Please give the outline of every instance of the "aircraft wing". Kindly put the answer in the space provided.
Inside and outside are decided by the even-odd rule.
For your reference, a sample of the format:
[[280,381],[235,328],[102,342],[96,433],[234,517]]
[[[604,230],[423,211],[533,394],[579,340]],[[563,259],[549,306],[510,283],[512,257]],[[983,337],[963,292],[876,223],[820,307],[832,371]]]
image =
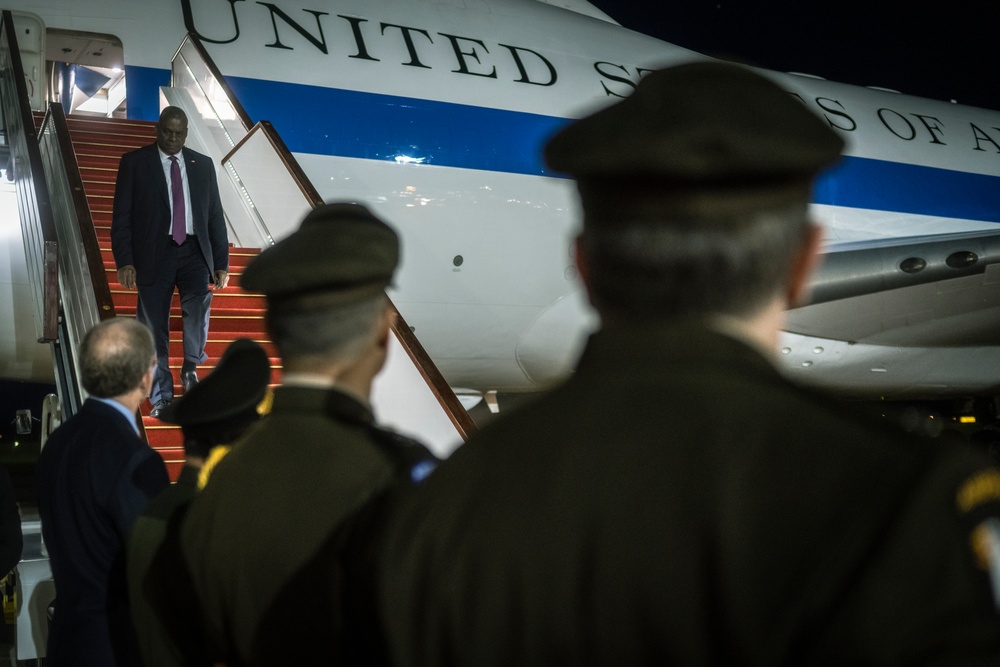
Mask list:
[[994,232],[969,232],[905,238],[878,239],[828,245],[812,287],[812,296],[808,305],[789,311],[787,331],[808,335],[822,334],[827,338],[884,345],[912,345],[967,346],[1000,345],[1000,233]]

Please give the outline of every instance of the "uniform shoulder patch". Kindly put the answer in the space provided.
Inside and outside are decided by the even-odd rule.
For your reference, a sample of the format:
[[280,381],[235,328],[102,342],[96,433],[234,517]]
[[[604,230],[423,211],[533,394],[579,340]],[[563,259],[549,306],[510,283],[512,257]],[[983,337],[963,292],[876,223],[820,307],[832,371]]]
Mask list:
[[976,566],[988,574],[994,605],[1000,611],[1000,469],[988,468],[975,473],[959,486],[956,495],[956,507],[969,526],[974,526],[969,534],[969,544]]
[[956,494],[956,504],[961,513],[966,514],[980,506],[992,502],[1000,502],[1000,469],[990,468],[977,473],[964,482],[959,488]]
[[208,483],[212,473],[217,465],[231,450],[231,446],[227,445],[220,445],[213,448],[209,454],[199,473],[198,489],[203,490]]

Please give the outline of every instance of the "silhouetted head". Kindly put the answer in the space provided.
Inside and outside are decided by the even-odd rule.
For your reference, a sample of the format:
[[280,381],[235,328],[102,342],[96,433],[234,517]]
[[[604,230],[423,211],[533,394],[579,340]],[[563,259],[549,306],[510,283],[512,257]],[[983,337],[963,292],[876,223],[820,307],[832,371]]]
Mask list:
[[584,212],[583,231],[577,244],[592,301],[602,315],[630,319],[668,318],[705,314],[747,314],[766,303],[781,288],[810,228],[807,212],[813,182],[819,171],[837,161],[844,142],[826,123],[778,85],[745,67],[721,62],[693,62],[647,74],[630,97],[569,125],[554,136],[544,151],[549,166],[576,178]]
[[259,344],[247,339],[239,339],[230,344],[213,370],[185,394],[164,408],[160,418],[164,422],[180,425],[183,431],[185,451],[190,455],[204,458],[212,448],[220,444],[231,444],[259,419],[262,411],[260,407],[266,396],[271,376],[270,362],[265,351]]
[[385,290],[392,280],[399,258],[399,240],[394,230],[363,206],[355,203],[335,203],[318,206],[304,218],[298,230],[264,251],[248,265],[241,278],[241,286],[250,291],[264,293],[268,300],[268,329],[286,363],[312,358],[351,360],[364,350],[387,306]]

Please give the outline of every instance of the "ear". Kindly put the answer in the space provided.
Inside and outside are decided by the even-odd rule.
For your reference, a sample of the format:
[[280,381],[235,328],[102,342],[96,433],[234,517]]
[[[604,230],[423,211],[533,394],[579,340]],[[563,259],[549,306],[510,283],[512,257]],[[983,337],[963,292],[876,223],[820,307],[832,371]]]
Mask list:
[[821,252],[823,237],[823,230],[819,225],[811,223],[798,253],[793,260],[787,286],[786,296],[789,309],[807,304],[810,296],[809,283],[815,271],[819,266],[822,260]]
[[574,252],[574,262],[580,278],[585,288],[590,303],[593,304],[592,293],[590,283],[590,274],[589,259],[586,253],[582,237],[582,235],[578,235],[574,240],[573,250]]
[[396,316],[396,312],[391,306],[387,305],[377,323],[374,333],[374,342],[376,347],[383,349],[387,349],[392,322]]

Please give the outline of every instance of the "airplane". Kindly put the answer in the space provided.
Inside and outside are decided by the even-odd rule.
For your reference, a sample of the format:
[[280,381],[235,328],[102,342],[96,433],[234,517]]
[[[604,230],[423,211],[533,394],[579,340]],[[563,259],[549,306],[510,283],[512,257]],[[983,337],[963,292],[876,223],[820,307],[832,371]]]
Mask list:
[[[596,323],[572,266],[571,241],[580,216],[571,181],[545,167],[540,156],[544,140],[566,122],[628,95],[644,74],[661,66],[708,57],[623,28],[584,0],[323,0],[180,0],[130,3],[111,0],[3,0],[3,7],[39,20],[45,43],[31,83],[40,105],[73,76],[96,72],[107,81],[86,82],[62,98],[76,110],[104,96],[103,113],[153,120],[159,112],[161,86],[170,85],[170,61],[187,32],[199,38],[252,120],[270,120],[324,200],[348,199],[364,202],[400,230],[404,260],[390,296],[452,388],[473,400],[489,392],[536,392],[569,374],[582,342]],[[896,399],[996,396],[1000,391],[1000,190],[1000,112],[785,73],[767,72],[848,141],[844,161],[821,179],[811,209],[827,233],[826,261],[815,283],[813,303],[789,311],[779,356],[782,367],[793,378],[849,396]],[[0,376],[44,375],[47,358],[28,364],[23,328],[0,342]],[[297,219],[270,229],[274,240],[294,229]]]
[[[492,392],[535,393],[570,373],[581,344],[596,323],[573,267],[572,240],[581,218],[572,181],[544,167],[540,147],[565,122],[629,95],[643,75],[654,69],[706,56],[621,27],[584,0],[144,0],[0,0],[0,9],[13,11],[33,109],[57,98],[73,113],[155,120],[165,100],[191,100],[185,85],[201,81],[186,58],[190,34],[199,41],[252,121],[270,121],[322,200],[360,200],[397,228],[402,238],[403,262],[390,296],[449,385],[471,402]],[[828,235],[824,265],[814,282],[812,303],[790,310],[777,358],[788,375],[846,396],[914,400],[979,398],[994,401],[1000,384],[1000,113],[788,73],[767,72],[848,141],[844,161],[821,178],[811,210]],[[0,379],[52,382],[51,346],[37,344],[31,293],[16,223],[17,209],[0,183],[4,225],[0,237],[0,285],[12,298],[0,300]],[[25,606],[18,623],[18,659],[45,650],[25,616],[41,615],[53,593],[44,557],[18,566]],[[203,152],[234,119],[195,105],[189,145]],[[294,230],[302,211],[292,205],[257,238],[263,246]],[[253,233],[233,227],[241,240]]]

